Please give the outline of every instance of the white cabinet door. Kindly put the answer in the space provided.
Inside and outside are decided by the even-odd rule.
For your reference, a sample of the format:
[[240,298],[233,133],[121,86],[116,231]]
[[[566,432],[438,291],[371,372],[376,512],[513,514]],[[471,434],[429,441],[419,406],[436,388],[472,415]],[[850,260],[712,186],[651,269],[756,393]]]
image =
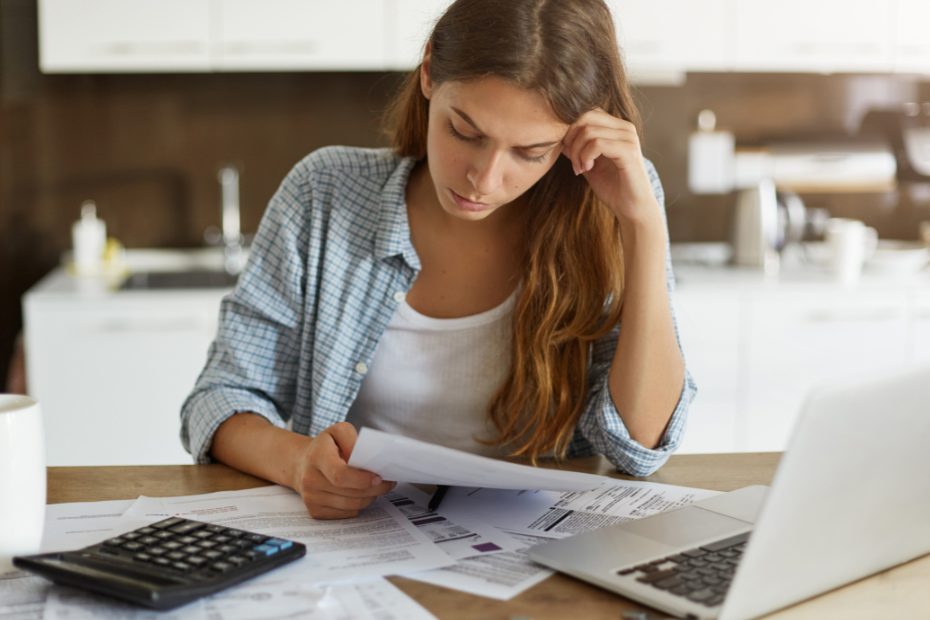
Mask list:
[[634,80],[654,73],[723,70],[729,67],[732,54],[733,9],[730,0],[608,0],[614,19],[626,66]]
[[121,465],[191,463],[191,457],[182,449],[179,438],[179,410],[205,362],[207,349],[215,333],[219,300],[188,303],[160,295],[158,299],[145,295],[123,300],[32,302],[26,301],[26,337],[29,391],[42,403],[49,465]]
[[747,360],[749,376],[747,400],[745,449],[756,451],[785,449],[792,428],[809,389],[828,383],[839,383],[906,362],[909,352],[908,340],[907,301],[905,293],[889,290],[869,294],[864,291],[839,292],[830,287],[821,291],[769,293],[757,295],[752,304]]
[[261,0],[218,0],[216,7],[213,49],[213,67],[219,70],[375,70],[383,68],[385,63],[385,2],[378,0]]
[[743,298],[737,294],[715,290],[690,289],[686,284],[675,292],[673,300],[682,345],[688,368],[698,387],[698,392],[689,412],[686,434],[679,453],[731,452],[737,450],[737,422],[742,400],[741,394],[745,379],[739,362],[741,333],[745,315]]
[[895,20],[894,53],[894,66],[896,71],[930,74],[930,26],[930,3],[926,0],[897,0],[897,11]]
[[930,291],[918,291],[913,295],[911,308],[910,325],[911,361],[919,363],[930,363]]
[[176,72],[209,70],[209,0],[39,0],[39,34],[40,68],[45,72],[167,71]]
[[736,69],[748,71],[801,71],[805,72],[888,71],[893,67],[892,50],[893,23],[895,4],[886,0],[783,0],[779,2],[768,0],[740,0],[735,3],[736,17]]
[[419,64],[427,40],[437,20],[451,3],[451,0],[386,0],[386,15],[388,22],[388,33],[386,67],[390,70],[408,71]]

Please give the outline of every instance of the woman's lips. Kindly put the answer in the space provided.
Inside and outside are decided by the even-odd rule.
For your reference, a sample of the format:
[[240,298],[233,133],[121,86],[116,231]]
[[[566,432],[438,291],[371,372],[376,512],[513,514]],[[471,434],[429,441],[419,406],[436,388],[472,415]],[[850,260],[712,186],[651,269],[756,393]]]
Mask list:
[[484,203],[476,202],[466,199],[449,188],[449,192],[459,208],[466,211],[475,212],[479,212],[487,210],[491,208],[491,205]]

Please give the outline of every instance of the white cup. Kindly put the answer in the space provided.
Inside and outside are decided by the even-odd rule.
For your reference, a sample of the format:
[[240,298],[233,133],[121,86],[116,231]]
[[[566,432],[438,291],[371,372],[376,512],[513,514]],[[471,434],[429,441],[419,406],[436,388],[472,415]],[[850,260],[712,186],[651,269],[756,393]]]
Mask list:
[[46,462],[42,419],[38,402],[30,397],[17,395],[0,395],[0,573],[12,570],[12,556],[39,552],[43,532],[46,498]]
[[859,279],[864,264],[877,248],[878,235],[876,229],[867,226],[859,220],[840,218],[830,218],[827,223],[826,232],[826,238],[831,250],[831,265],[834,276],[839,281],[845,284],[853,284]]

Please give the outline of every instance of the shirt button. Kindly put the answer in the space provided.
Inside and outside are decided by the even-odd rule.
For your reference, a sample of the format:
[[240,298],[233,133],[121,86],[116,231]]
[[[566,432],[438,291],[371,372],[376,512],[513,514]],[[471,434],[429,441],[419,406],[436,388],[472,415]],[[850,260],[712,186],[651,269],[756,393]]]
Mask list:
[[359,362],[355,367],[356,372],[359,374],[363,375],[367,374],[368,370],[368,365],[363,362]]
[[406,297],[405,293],[401,292],[398,292],[394,293],[393,298],[395,302],[400,303],[404,301]]

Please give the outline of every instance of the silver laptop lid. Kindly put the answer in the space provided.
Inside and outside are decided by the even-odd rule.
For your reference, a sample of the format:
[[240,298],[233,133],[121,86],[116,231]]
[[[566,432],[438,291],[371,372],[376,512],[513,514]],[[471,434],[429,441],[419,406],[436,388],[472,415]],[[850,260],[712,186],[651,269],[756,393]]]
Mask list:
[[890,376],[815,392],[808,397],[721,612],[721,620],[753,617],[778,609],[930,552],[930,375],[930,367],[921,367]]

